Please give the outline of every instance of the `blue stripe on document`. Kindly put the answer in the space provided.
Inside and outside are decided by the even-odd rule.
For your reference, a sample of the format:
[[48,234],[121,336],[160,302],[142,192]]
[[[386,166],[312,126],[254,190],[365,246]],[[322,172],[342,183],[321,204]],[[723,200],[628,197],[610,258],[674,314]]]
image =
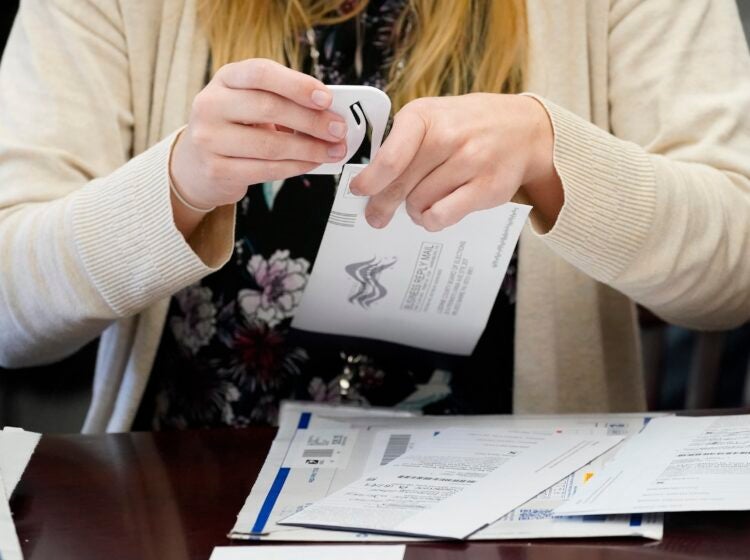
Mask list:
[[[291,468],[281,467],[276,476],[259,512],[255,522],[250,533],[262,533],[288,476]],[[307,412],[303,412],[300,416],[298,423],[297,429],[307,429],[311,419],[311,413]]]
[[290,472],[290,468],[283,467],[280,468],[274,481],[266,497],[251,531],[253,533],[261,533],[263,530],[269,518],[277,499]]
[[298,424],[297,429],[306,429],[308,428],[311,417],[311,413],[307,412],[303,412],[300,416],[300,418]]

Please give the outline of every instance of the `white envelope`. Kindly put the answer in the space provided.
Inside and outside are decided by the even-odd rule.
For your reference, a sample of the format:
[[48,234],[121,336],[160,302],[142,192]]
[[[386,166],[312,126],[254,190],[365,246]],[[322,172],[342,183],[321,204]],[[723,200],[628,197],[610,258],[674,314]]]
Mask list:
[[454,225],[439,232],[429,232],[412,222],[402,203],[387,228],[375,229],[366,222],[364,215],[367,199],[351,194],[348,183],[366,166],[349,164],[344,168],[325,232],[308,282],[292,323],[293,327],[309,331],[382,340],[434,351],[459,355],[471,354],[486,325],[515,247],[530,210],[529,206],[511,203],[470,214]]

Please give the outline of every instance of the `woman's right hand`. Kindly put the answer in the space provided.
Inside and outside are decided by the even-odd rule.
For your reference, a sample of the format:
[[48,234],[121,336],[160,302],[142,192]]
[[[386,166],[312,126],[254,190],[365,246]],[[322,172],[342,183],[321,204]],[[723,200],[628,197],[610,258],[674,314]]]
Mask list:
[[[173,149],[170,170],[174,187],[186,202],[198,208],[207,208],[235,203],[244,197],[249,185],[304,174],[322,163],[339,161],[346,154],[346,125],[343,118],[327,110],[333,100],[330,91],[317,79],[265,59],[250,59],[223,66],[194,100],[188,125],[180,135]],[[185,207],[178,209],[179,202],[173,201],[177,219],[178,210],[185,213]]]

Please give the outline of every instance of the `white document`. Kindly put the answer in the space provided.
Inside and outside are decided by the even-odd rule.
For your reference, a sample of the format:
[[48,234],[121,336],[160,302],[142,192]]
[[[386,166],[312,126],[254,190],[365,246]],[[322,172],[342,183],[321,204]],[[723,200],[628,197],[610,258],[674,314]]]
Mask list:
[[[352,407],[334,407],[312,403],[286,403],[282,405],[279,430],[264,465],[230,534],[231,538],[279,541],[313,541],[362,542],[418,541],[424,538],[397,537],[378,534],[323,530],[280,525],[278,521],[325,497],[362,477],[366,473],[388,463],[436,432],[451,427],[535,430],[544,434],[554,432],[590,435],[615,435],[626,436],[639,432],[647,418],[641,414],[530,416],[418,416],[388,409],[367,409]],[[594,516],[554,518],[552,512],[578,490],[613,457],[622,446],[618,446],[537,496],[495,523],[471,536],[470,540],[627,536],[635,536],[658,539],[662,536],[663,526],[661,514]],[[291,467],[282,466],[293,441],[303,441],[308,431],[327,430],[332,428],[359,431],[350,456],[345,468]]]
[[495,521],[575,471],[620,442],[623,438],[616,436],[590,436],[536,433],[513,430],[483,430],[450,428],[439,432],[388,464],[366,474],[363,478],[280,522],[284,524],[322,528],[377,532],[392,534],[462,539]]
[[30,432],[17,428],[5,427],[0,433],[0,471],[5,487],[6,496],[12,495],[40,439],[41,434]]
[[386,228],[376,229],[367,224],[364,215],[367,198],[354,195],[349,190],[349,183],[365,166],[352,164],[344,167],[328,222],[311,275],[292,323],[292,327],[310,331],[382,340],[439,352],[463,355],[471,354],[484,329],[515,247],[530,210],[529,206],[510,203],[494,208],[472,213],[453,226],[439,232],[431,233],[413,223],[402,204]]
[[642,432],[628,441],[618,456],[578,495],[555,511],[555,515],[726,510],[750,510],[750,415],[714,417],[667,417],[652,420]]
[[403,560],[405,552],[405,545],[341,545],[289,546],[275,545],[277,546],[215,547],[209,560]]
[[0,484],[0,560],[21,560],[23,558],[19,541],[17,536],[6,493],[4,484]]

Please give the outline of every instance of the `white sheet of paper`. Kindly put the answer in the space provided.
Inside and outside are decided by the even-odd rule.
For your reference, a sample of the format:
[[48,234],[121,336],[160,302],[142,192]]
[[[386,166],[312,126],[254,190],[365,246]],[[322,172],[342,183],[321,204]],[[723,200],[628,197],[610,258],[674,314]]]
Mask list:
[[750,510],[750,415],[715,417],[666,417],[652,420],[641,433],[626,442],[618,456],[577,495],[555,511],[555,515],[726,510]]
[[457,224],[442,231],[431,233],[413,223],[402,205],[396,212],[391,223],[383,229],[374,229],[363,218],[367,198],[353,195],[348,188],[350,182],[365,165],[346,165],[342,174],[329,219],[314,266],[292,324],[296,328],[310,331],[376,339],[452,354],[467,355],[472,352],[485,327],[530,207],[512,203],[468,215]]
[[26,467],[41,436],[40,434],[25,431],[19,428],[5,427],[0,433],[0,560],[22,560],[22,554],[9,504],[9,498],[17,485]]
[[209,560],[366,560],[402,560],[405,553],[405,545],[336,545],[294,546],[274,545],[276,546],[215,547]]
[[16,532],[14,523],[9,506],[8,497],[5,491],[5,485],[0,479],[0,560],[22,560],[23,558],[19,541]]
[[6,495],[11,496],[21,477],[40,439],[41,434],[30,432],[17,428],[5,427],[0,433],[0,473],[4,482]]
[[364,477],[280,522],[284,524],[408,535],[462,539],[495,521],[575,471],[623,440],[620,436],[591,436],[537,433],[512,430],[485,430],[450,428],[439,432],[386,465],[368,473]]

